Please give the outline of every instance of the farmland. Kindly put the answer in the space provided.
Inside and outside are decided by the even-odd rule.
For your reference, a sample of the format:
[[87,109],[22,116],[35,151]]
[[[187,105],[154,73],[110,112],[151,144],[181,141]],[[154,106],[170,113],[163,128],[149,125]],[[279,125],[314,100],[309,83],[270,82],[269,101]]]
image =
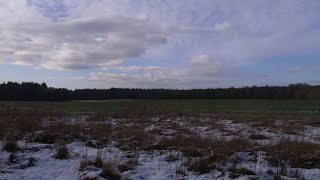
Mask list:
[[13,107],[25,109],[30,109],[55,111],[82,112],[118,112],[129,107],[144,106],[159,112],[163,111],[184,112],[205,113],[228,112],[253,112],[251,113],[260,112],[281,114],[290,113],[300,113],[315,114],[320,113],[320,100],[244,100],[228,100],[222,99],[224,100],[117,100],[95,101],[78,101],[60,102],[14,101],[10,102],[6,101],[0,101],[0,108],[9,107]]
[[2,151],[0,158],[0,179],[178,179],[320,179],[320,101],[276,100],[111,100],[107,101],[36,102],[0,102],[0,147]]

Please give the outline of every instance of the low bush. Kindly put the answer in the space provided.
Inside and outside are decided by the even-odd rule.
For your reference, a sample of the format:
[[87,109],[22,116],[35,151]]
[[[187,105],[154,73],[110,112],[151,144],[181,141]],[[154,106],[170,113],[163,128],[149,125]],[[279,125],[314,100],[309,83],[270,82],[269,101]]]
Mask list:
[[69,153],[68,148],[64,145],[60,145],[62,146],[58,146],[56,150],[57,151],[55,156],[53,156],[57,159],[67,159],[69,157]]
[[215,165],[213,162],[213,159],[209,158],[204,158],[202,159],[201,159],[191,164],[188,168],[189,171],[193,171],[199,174],[203,174],[208,173],[217,167]]
[[102,173],[101,171],[100,176],[111,180],[121,180],[121,176],[116,172],[112,164],[110,163],[106,163],[108,164],[104,164],[104,166],[102,168]]
[[269,162],[271,164],[275,166],[279,166],[283,164],[284,162],[288,162],[291,167],[296,168],[305,168],[309,169],[314,168],[320,168],[320,145],[305,141],[294,140],[286,139],[281,140],[281,141],[274,145],[265,147],[265,151],[267,152],[267,158],[266,158]]
[[269,138],[264,135],[255,134],[251,134],[249,137],[250,139],[255,140],[262,140],[267,139]]
[[16,141],[10,141],[6,142],[3,148],[5,151],[13,153],[17,152],[19,148]]
[[8,161],[8,163],[13,164],[17,163],[18,160],[16,154],[15,153],[11,153],[9,156]]
[[34,141],[40,143],[48,144],[52,144],[56,142],[56,140],[60,139],[59,138],[59,135],[53,133],[47,132],[44,132],[37,134],[35,137]]
[[234,168],[230,169],[231,173],[230,171],[229,177],[233,179],[236,178],[237,178],[244,175],[254,175],[256,174],[252,171],[246,168],[243,167],[239,169],[238,168]]

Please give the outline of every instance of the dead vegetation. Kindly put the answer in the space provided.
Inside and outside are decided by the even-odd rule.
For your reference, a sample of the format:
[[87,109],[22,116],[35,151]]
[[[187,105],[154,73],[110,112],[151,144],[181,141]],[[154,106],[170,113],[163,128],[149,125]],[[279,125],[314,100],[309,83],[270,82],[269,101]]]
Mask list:
[[106,163],[108,164],[104,164],[102,168],[102,173],[101,171],[100,176],[108,179],[117,180],[121,180],[121,176],[117,173],[116,169],[112,163]]
[[264,147],[266,152],[267,152],[267,161],[273,165],[275,166],[279,166],[283,165],[286,161],[291,167],[296,168],[304,168],[308,169],[315,168],[320,168],[320,145],[310,142],[302,140],[297,140],[283,139],[277,143],[273,145],[266,146]]
[[[199,175],[216,171],[220,173],[219,177],[237,178],[243,176],[254,178],[264,174],[273,178],[284,176],[301,176],[301,172],[295,172],[295,168],[311,169],[320,168],[320,151],[319,134],[305,134],[308,127],[316,128],[320,126],[318,117],[303,118],[303,121],[296,117],[283,118],[272,114],[266,115],[236,114],[190,115],[173,113],[165,114],[171,110],[165,109],[160,113],[145,106],[129,106],[119,113],[102,112],[85,114],[77,113],[25,111],[17,109],[10,109],[6,111],[0,111],[0,137],[3,151],[10,152],[8,162],[13,164],[18,162],[17,152],[24,149],[16,143],[22,139],[29,143],[49,144],[56,149],[54,159],[67,159],[74,156],[68,148],[68,144],[75,142],[83,142],[87,148],[97,149],[100,154],[103,149],[106,156],[98,156],[94,160],[85,158],[80,162],[79,171],[86,171],[90,166],[101,170],[100,176],[109,179],[121,179],[121,173],[134,170],[139,164],[139,154],[143,153],[158,156],[165,155],[164,161],[169,165],[174,164],[173,170],[178,177],[183,177],[191,173]],[[114,146],[124,154],[119,155],[117,164],[111,161],[107,151],[110,146]],[[265,172],[252,168],[242,166],[249,162],[253,166],[266,161],[269,166],[276,168]]]
[[57,159],[67,159],[69,156],[69,151],[67,147],[65,146],[67,145],[58,145],[56,149],[56,154],[53,156]]

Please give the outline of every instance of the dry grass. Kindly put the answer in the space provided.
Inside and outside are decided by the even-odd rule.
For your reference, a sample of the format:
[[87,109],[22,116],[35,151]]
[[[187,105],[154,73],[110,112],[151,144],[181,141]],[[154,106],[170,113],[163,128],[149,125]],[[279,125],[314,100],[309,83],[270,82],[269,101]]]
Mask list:
[[188,170],[191,171],[193,171],[197,173],[198,174],[203,174],[208,173],[215,169],[216,167],[215,163],[215,159],[214,159],[210,157],[206,158],[199,159],[198,161],[197,161],[188,166]]
[[120,130],[115,132],[115,139],[117,143],[117,147],[122,150],[126,151],[139,150],[145,150],[149,149],[150,144],[151,144],[155,141],[154,136],[145,132],[144,130],[138,129],[123,129],[125,130]]
[[43,132],[36,133],[34,137],[34,142],[40,143],[49,144],[57,143],[58,140],[60,140],[60,135],[58,133],[47,131],[41,131]]
[[106,163],[108,164],[104,164],[102,168],[102,173],[101,171],[100,176],[108,179],[115,180],[121,180],[121,176],[117,173],[115,168],[113,164],[111,163]]
[[81,171],[85,170],[86,167],[90,166],[94,166],[98,168],[102,168],[103,164],[103,162],[100,157],[97,157],[94,161],[90,160],[82,160],[80,163],[79,170]]
[[44,118],[44,113],[39,111],[25,111],[14,108],[15,109],[12,109],[0,110],[0,139],[7,138],[12,138],[19,139],[23,137],[24,135],[29,134],[33,134],[36,130],[40,128],[42,121],[43,116]]
[[113,138],[117,143],[117,147],[122,150],[126,151],[141,150],[148,150],[151,143],[152,145],[155,140],[155,136],[152,134],[147,132],[145,129],[150,123],[151,121],[147,119],[125,119],[119,120],[114,129],[113,130]]
[[256,174],[251,170],[244,168],[245,167],[239,168],[234,168],[234,167],[228,170],[231,172],[229,176],[232,180],[233,179],[237,178],[243,175],[247,175],[251,176]]
[[5,142],[3,149],[4,150],[8,152],[14,153],[18,151],[19,149],[19,148],[16,141],[9,141]]
[[260,134],[251,134],[249,137],[250,139],[255,140],[261,140],[268,139],[268,137],[264,135]]
[[267,160],[273,165],[277,167],[281,165],[284,161],[288,162],[291,167],[298,168],[308,168],[306,169],[315,168],[320,168],[320,145],[316,144],[306,141],[293,140],[287,139],[283,139],[278,143],[274,145],[268,146],[265,147],[265,151],[267,152],[268,156]]
[[[64,145],[76,141],[85,142],[87,146],[101,150],[112,142],[116,142],[116,147],[123,151],[138,153],[142,151],[150,154],[154,152],[164,154],[166,163],[176,163],[176,174],[183,176],[187,175],[189,170],[199,174],[210,173],[215,169],[221,172],[221,177],[225,177],[225,171],[229,171],[230,179],[245,175],[254,175],[253,170],[235,166],[227,170],[227,163],[235,164],[242,163],[238,153],[251,152],[252,157],[258,151],[266,152],[266,160],[271,166],[281,169],[271,176],[288,175],[287,165],[291,168],[320,168],[320,145],[304,140],[283,139],[276,143],[272,135],[265,135],[268,130],[278,135],[299,135],[306,130],[305,125],[320,127],[319,117],[314,117],[301,120],[300,117],[289,117],[284,118],[271,114],[225,114],[180,116],[165,109],[158,115],[156,110],[145,106],[129,106],[115,115],[119,118],[115,120],[110,118],[110,112],[104,112],[85,114],[73,114],[69,113],[28,111],[16,110],[0,111],[0,137],[3,141],[3,150],[10,152],[9,163],[16,163],[16,153],[19,148],[15,142],[24,138],[28,141],[49,144],[57,144],[56,154],[54,157],[58,159],[67,159],[69,155],[68,148]],[[111,163],[103,164],[101,158],[81,161],[79,170],[83,171],[89,166],[94,166],[102,169],[100,176],[110,179],[121,179],[120,173],[132,170],[138,163],[138,157],[123,157],[122,161],[116,164]],[[262,147],[261,142],[272,142]],[[226,119],[232,121],[220,121]],[[257,160],[251,162],[258,163]]]
[[57,159],[67,159],[69,156],[69,152],[68,148],[64,145],[59,145],[56,149],[56,153],[54,157]]

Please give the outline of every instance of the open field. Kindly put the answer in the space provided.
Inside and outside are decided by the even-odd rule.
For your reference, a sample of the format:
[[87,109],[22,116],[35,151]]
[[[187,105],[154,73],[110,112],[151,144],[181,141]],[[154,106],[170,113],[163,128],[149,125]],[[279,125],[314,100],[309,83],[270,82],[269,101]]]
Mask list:
[[319,113],[320,101],[225,100],[154,101],[128,101],[76,102],[0,102],[0,111],[0,179],[124,179],[320,179],[320,117]]
[[118,112],[128,107],[135,106],[144,106],[150,109],[162,111],[183,112],[205,113],[228,112],[250,112],[281,113],[320,113],[320,100],[110,100],[106,101],[82,101],[60,102],[14,102],[0,101],[0,108],[8,106],[29,109],[56,110],[60,111],[79,112],[95,112],[99,111]]

